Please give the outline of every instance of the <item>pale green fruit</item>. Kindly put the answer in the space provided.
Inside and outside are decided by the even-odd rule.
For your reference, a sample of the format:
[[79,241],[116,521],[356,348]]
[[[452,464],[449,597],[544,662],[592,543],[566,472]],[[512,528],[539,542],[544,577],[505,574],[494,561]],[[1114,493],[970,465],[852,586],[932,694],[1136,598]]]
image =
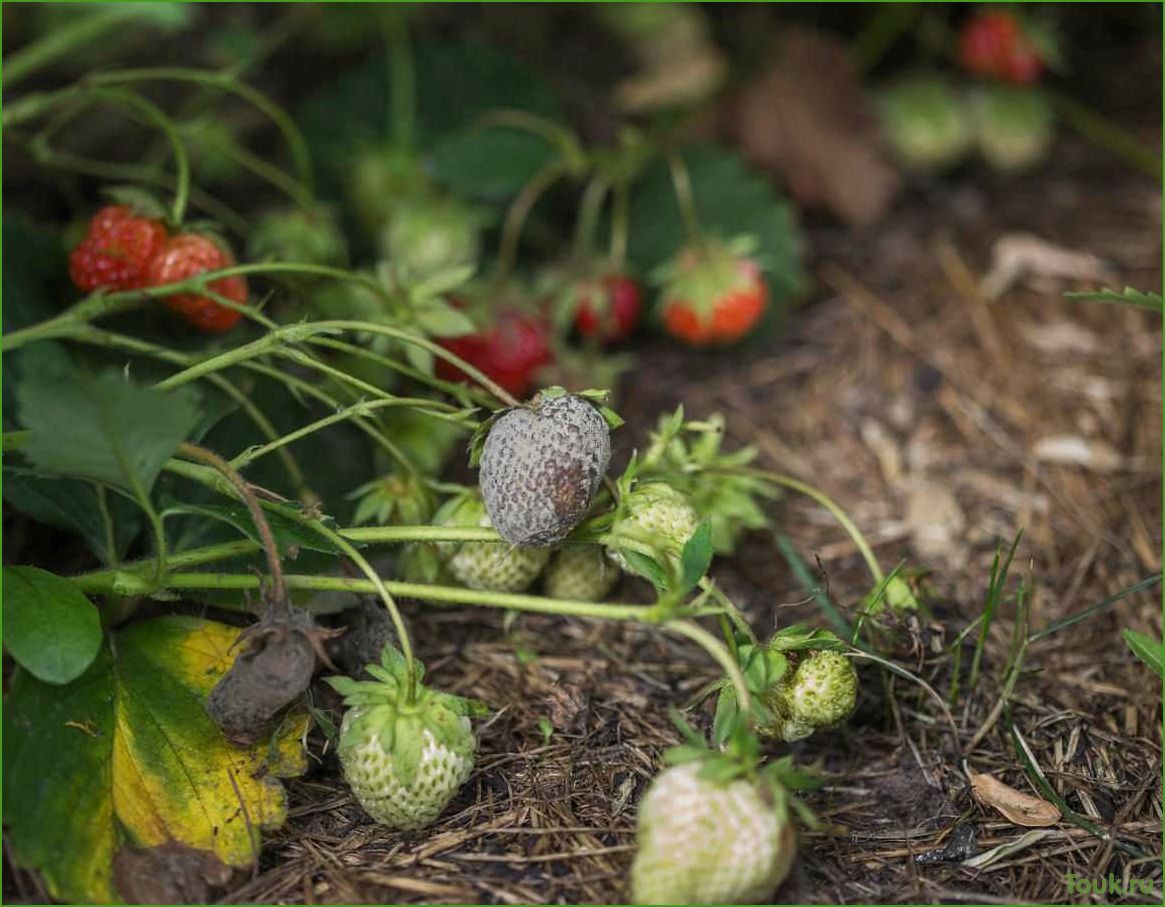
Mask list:
[[[638,485],[626,496],[621,508],[626,515],[621,517],[612,529],[613,533],[648,546],[676,564],[685,544],[699,526],[699,516],[682,493],[661,482],[645,482]],[[624,569],[629,569],[626,560],[618,550],[609,549],[610,556]]]
[[653,781],[639,808],[637,837],[638,849],[632,868],[632,898],[636,904],[731,904],[768,902],[787,874],[795,855],[795,832],[786,815],[777,811],[763,789],[753,782],[742,778],[721,784],[699,777],[699,761],[668,768]]
[[338,750],[345,779],[365,812],[376,821],[397,829],[417,828],[435,820],[470,776],[474,763],[475,740],[468,717],[456,716],[461,736],[453,746],[439,742],[427,728],[421,730],[421,753],[415,776],[409,784],[402,778],[394,755],[385,751],[370,714],[376,707],[359,706],[349,710],[343,719]]
[[787,673],[764,698],[776,718],[773,726],[762,729],[763,733],[790,742],[805,739],[815,731],[833,726],[843,721],[853,713],[857,698],[857,675],[851,661],[839,652],[827,651],[811,651],[798,660],[795,667]]
[[566,547],[554,555],[545,572],[545,593],[554,598],[582,601],[602,601],[620,579],[621,571],[598,547],[578,545]]

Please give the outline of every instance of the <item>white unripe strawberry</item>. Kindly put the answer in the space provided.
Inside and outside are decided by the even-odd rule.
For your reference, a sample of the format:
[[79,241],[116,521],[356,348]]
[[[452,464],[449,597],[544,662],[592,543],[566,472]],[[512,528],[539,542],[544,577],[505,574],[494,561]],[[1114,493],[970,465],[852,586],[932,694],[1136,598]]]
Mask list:
[[341,725],[338,750],[344,776],[361,806],[373,820],[396,829],[413,829],[435,821],[469,777],[473,768],[476,742],[468,716],[484,711],[479,703],[424,687],[417,670],[411,701],[408,696],[407,672],[400,652],[386,646],[381,664],[366,667],[376,681],[357,681],[344,677],[327,678],[333,687],[343,694],[348,708]]
[[701,777],[701,761],[669,767],[652,782],[640,805],[637,836],[638,849],[632,869],[632,899],[639,904],[730,904],[767,902],[788,873],[795,854],[795,832],[785,810],[774,803],[770,791],[762,784],[743,776],[722,783]]

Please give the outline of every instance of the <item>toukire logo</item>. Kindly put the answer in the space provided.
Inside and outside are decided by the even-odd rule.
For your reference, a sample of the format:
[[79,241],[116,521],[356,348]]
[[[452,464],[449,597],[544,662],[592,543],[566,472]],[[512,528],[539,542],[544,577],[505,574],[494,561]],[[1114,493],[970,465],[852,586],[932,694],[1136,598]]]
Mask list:
[[1132,878],[1123,881],[1110,872],[1108,876],[1097,879],[1080,877],[1068,872],[1065,877],[1065,885],[1067,889],[1081,895],[1096,894],[1107,895],[1111,898],[1153,894],[1154,889],[1152,881],[1148,879]]

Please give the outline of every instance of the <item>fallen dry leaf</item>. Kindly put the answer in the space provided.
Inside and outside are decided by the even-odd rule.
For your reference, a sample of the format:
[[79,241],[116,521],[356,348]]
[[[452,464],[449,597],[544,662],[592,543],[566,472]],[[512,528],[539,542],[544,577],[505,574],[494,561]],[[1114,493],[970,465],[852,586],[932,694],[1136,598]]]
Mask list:
[[994,808],[1015,825],[1027,827],[1043,827],[1052,825],[1059,821],[1061,813],[1055,805],[1042,798],[1016,790],[992,776],[984,773],[970,772],[968,776],[972,786],[972,795],[980,803]]
[[849,224],[866,225],[876,222],[885,213],[898,187],[897,172],[884,156],[876,123],[845,45],[829,36],[804,29],[788,29],[772,50],[773,63],[731,99],[722,113],[721,126],[754,164],[780,173],[791,193],[804,204],[825,206]]
[[992,263],[989,271],[982,281],[981,290],[988,299],[996,299],[1017,283],[1032,278],[1050,278],[1056,280],[1111,281],[1113,275],[1110,266],[1096,255],[1055,245],[1033,234],[1016,232],[1005,234],[994,243],[991,254]]
[[1124,464],[1124,458],[1110,445],[1103,441],[1095,439],[1086,439],[1077,435],[1056,435],[1042,438],[1036,441],[1032,448],[1032,453],[1038,462],[1062,465],[1074,465],[1096,472],[1106,473],[1121,469]]

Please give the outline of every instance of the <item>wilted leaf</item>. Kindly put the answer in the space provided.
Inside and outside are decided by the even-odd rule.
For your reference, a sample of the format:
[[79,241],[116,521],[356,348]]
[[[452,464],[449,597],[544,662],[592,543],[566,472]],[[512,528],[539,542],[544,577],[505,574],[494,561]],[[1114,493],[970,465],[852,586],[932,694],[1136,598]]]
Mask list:
[[972,772],[968,774],[972,787],[972,795],[980,803],[994,808],[1014,824],[1026,827],[1043,827],[1053,825],[1061,818],[1060,810],[1050,802],[1039,797],[1019,791],[988,774]]
[[860,225],[876,222],[888,208],[898,186],[897,174],[880,150],[877,129],[847,47],[837,39],[806,30],[787,30],[772,54],[773,63],[738,94],[726,113],[726,130],[739,144],[746,157],[756,165],[779,172],[791,192],[805,204],[826,206],[844,221]]
[[1050,833],[1045,831],[1029,831],[1013,841],[1006,842],[964,861],[964,865],[970,866],[977,869],[983,869],[1005,857],[1013,855],[1032,846],[1045,838]]
[[259,851],[261,830],[279,827],[286,819],[286,794],[277,778],[298,775],[307,767],[299,738],[306,726],[307,714],[288,722],[275,741],[240,750],[229,746],[204,712],[208,693],[233,660],[238,628],[188,617],[166,617],[133,624],[113,637],[83,676],[67,686],[49,686],[22,672],[14,676],[4,709],[4,820],[9,828],[14,859],[39,870],[53,896],[62,901],[108,903],[119,899],[113,872],[114,854],[127,839],[141,849],[173,844],[211,853],[226,866],[249,866]]
[[3,567],[3,645],[20,665],[40,680],[53,684],[67,684],[81,675],[95,659],[101,644],[102,632],[98,612],[86,596],[73,584],[47,571],[33,567]]

